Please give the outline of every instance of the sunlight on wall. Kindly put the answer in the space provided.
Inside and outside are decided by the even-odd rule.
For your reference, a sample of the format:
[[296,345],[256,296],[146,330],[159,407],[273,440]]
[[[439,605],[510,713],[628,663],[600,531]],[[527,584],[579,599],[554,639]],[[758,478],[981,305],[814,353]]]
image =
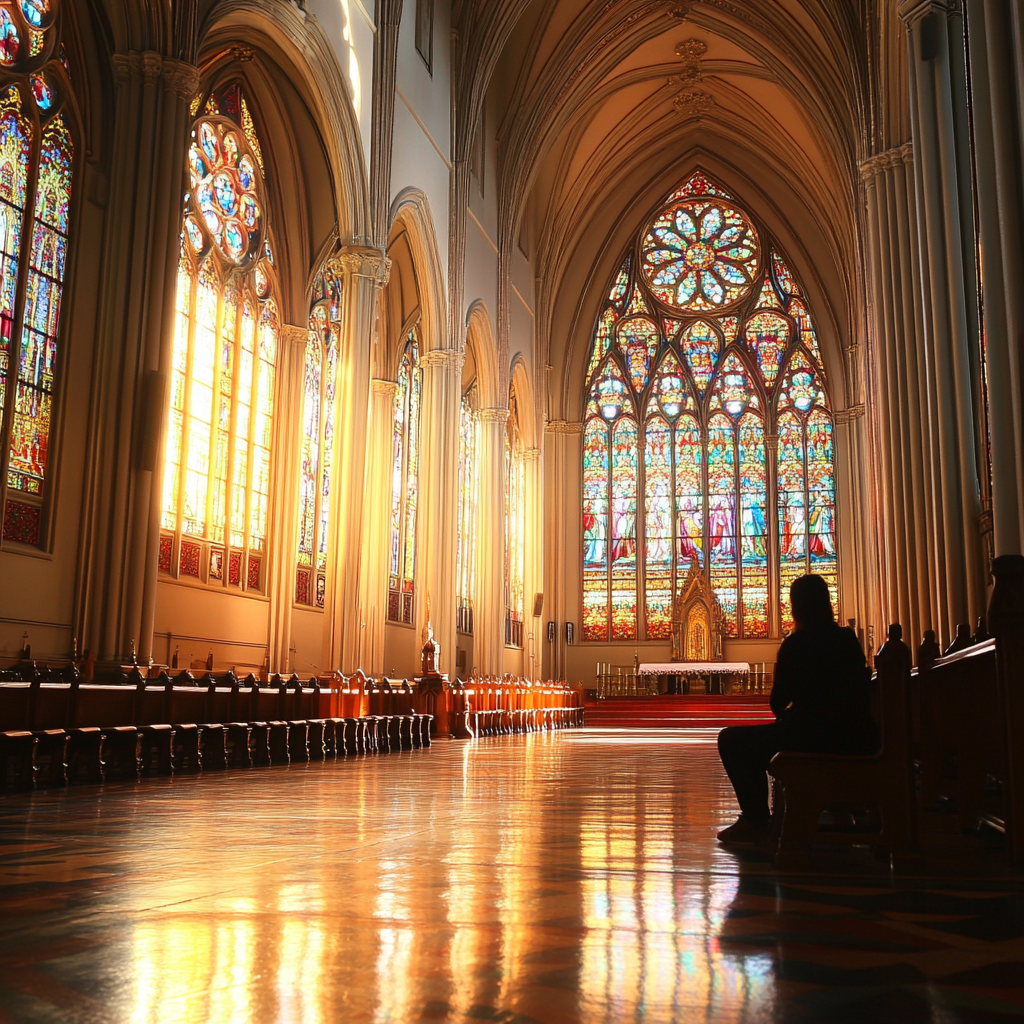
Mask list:
[[359,63],[356,53],[352,29],[351,5],[349,0],[340,0],[340,4],[344,13],[345,25],[342,33],[342,37],[348,49],[348,75],[352,96],[353,105],[357,118],[361,119],[361,96],[362,92]]

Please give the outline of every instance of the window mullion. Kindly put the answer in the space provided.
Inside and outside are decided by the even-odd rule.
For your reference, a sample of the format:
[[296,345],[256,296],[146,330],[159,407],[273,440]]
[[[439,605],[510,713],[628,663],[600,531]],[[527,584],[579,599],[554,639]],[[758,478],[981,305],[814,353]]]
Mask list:
[[[232,549],[233,482],[235,455],[235,442],[237,434],[238,396],[240,357],[240,325],[243,303],[237,303],[235,311],[235,325],[232,348],[231,403],[227,444],[227,457],[225,469],[224,524],[224,538],[223,542],[225,554],[224,577],[221,582],[221,586],[227,586],[230,576],[230,553]],[[215,397],[219,403],[220,397],[219,380]],[[222,347],[219,342],[218,349],[219,354]]]

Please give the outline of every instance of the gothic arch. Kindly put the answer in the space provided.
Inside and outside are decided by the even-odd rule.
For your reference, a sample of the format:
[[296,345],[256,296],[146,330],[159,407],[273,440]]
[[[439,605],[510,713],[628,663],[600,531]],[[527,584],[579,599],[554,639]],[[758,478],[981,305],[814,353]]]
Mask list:
[[501,406],[506,400],[506,396],[501,395],[500,379],[497,354],[490,315],[483,300],[476,300],[470,307],[467,319],[466,345],[467,355],[471,355],[477,368],[477,383],[480,408],[495,408]]

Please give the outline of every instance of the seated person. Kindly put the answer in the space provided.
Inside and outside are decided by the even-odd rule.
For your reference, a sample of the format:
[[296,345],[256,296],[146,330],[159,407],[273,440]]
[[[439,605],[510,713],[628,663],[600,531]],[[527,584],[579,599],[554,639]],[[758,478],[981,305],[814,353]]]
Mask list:
[[720,842],[728,844],[755,844],[767,838],[770,828],[767,769],[772,757],[781,751],[869,755],[878,749],[880,737],[870,712],[870,677],[863,652],[854,633],[835,623],[827,584],[819,575],[809,574],[794,580],[789,591],[795,630],[779,647],[770,704],[777,721],[767,725],[724,728],[718,739],[720,757],[736,793],[741,812],[737,822],[717,834]]

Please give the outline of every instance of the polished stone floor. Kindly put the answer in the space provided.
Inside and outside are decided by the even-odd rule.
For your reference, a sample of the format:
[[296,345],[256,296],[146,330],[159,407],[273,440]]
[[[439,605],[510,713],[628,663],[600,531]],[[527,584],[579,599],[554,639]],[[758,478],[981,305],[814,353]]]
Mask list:
[[716,846],[714,832],[734,816],[731,792],[718,764],[712,731],[582,730],[458,743],[387,757],[0,797],[0,1024],[11,1022],[481,1022],[562,1024],[678,1021],[944,1024],[1024,1018],[1024,896],[1013,882],[978,879],[893,881],[880,872],[779,876],[757,857],[742,859]]

